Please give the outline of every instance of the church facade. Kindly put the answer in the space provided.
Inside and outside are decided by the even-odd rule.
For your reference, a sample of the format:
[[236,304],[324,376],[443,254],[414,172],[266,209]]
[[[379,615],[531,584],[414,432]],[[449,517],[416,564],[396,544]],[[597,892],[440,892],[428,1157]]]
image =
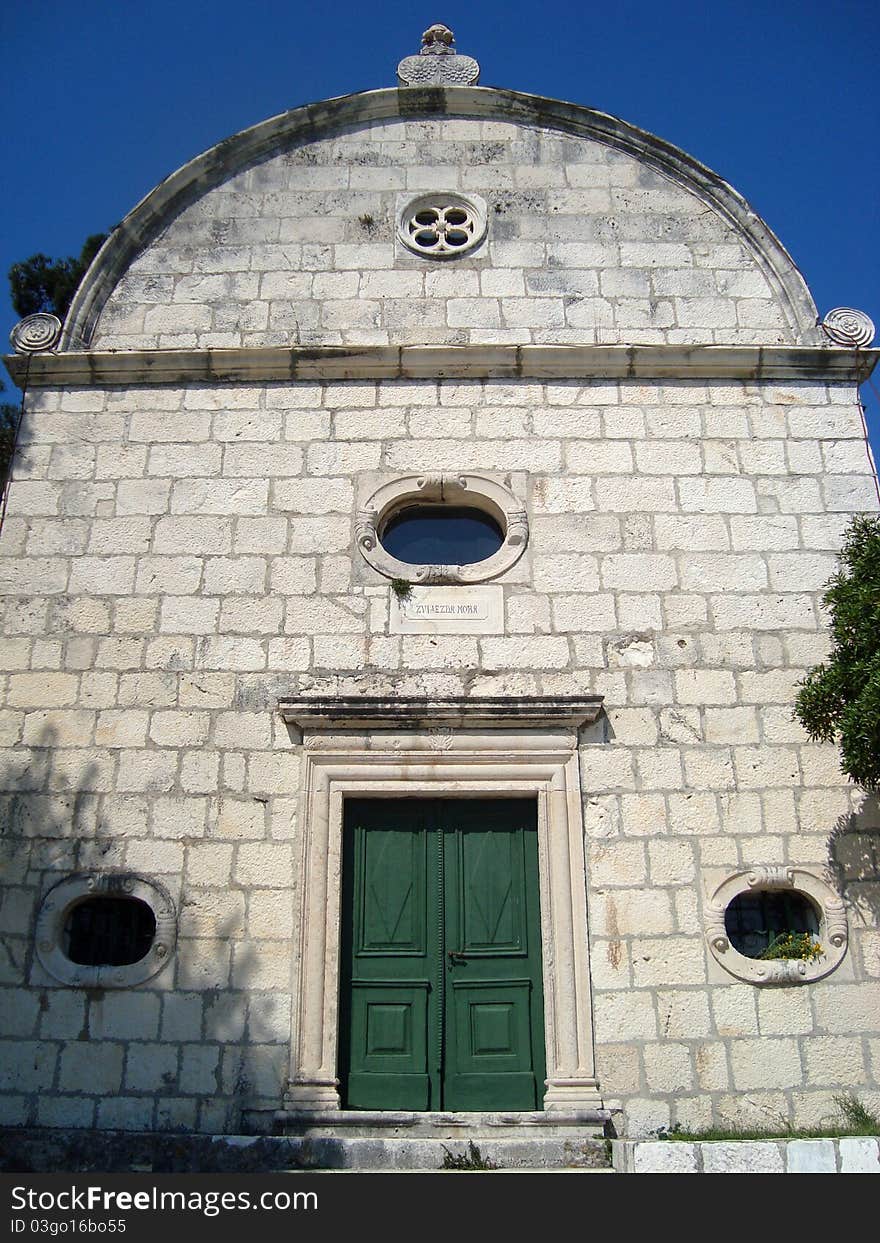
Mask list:
[[811,744],[791,717],[797,683],[828,649],[821,598],[850,516],[878,508],[857,393],[877,358],[859,313],[821,317],[785,248],[735,191],[688,155],[620,120],[580,106],[476,85],[478,67],[435,27],[392,87],[298,108],[230,138],[163,181],[112,233],[83,282],[62,330],[45,317],[22,321],[8,365],[26,409],[0,541],[3,635],[4,956],[0,1111],[6,1124],[239,1133],[424,1113],[569,1121],[641,1136],[669,1126],[825,1124],[842,1092],[880,1106],[880,954],[876,806],[842,776],[835,749]]

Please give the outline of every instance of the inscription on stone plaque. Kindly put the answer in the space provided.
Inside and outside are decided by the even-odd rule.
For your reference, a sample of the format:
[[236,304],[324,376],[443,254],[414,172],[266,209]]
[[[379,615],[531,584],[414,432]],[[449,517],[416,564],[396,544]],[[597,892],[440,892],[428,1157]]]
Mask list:
[[389,627],[390,633],[445,634],[468,633],[501,633],[503,629],[503,589],[496,585],[458,587],[413,587],[409,595],[402,599],[392,594]]

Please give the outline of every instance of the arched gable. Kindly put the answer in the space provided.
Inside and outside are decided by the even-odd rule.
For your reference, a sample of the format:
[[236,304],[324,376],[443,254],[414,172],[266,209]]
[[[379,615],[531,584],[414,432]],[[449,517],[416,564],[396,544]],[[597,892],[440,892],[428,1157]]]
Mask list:
[[[297,108],[226,139],[172,174],[134,208],[105,243],[77,293],[65,327],[62,350],[184,348],[195,346],[454,343],[813,344],[817,311],[803,278],[773,232],[726,182],[681,150],[614,117],[581,106],[493,88],[403,88],[367,92]],[[445,264],[410,253],[396,238],[395,222],[406,199],[443,189],[477,195],[490,217],[484,246]]]

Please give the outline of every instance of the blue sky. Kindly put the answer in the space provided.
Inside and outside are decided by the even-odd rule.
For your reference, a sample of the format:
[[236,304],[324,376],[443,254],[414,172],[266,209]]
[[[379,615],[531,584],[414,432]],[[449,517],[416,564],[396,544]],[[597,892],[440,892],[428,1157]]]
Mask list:
[[[440,3],[427,10],[396,0],[368,6],[345,0],[318,6],[271,0],[153,0],[135,5],[128,0],[45,0],[38,5],[8,3],[0,15],[4,70],[0,84],[5,181],[0,234],[0,272],[39,249],[53,256],[76,253],[87,234],[112,227],[169,172],[229,134],[304,102],[394,84],[398,59],[417,50],[423,28],[437,20],[454,28],[458,49],[480,60],[483,83],[575,101],[622,117],[683,148],[731,181],[776,232],[805,275],[821,312],[842,304],[866,310],[880,327],[880,165],[875,144],[880,111],[880,24],[875,0],[714,0],[622,1],[614,8],[591,1]],[[875,448],[880,450],[880,410],[873,390],[863,387]],[[15,319],[4,280],[0,296],[0,330],[5,338]]]

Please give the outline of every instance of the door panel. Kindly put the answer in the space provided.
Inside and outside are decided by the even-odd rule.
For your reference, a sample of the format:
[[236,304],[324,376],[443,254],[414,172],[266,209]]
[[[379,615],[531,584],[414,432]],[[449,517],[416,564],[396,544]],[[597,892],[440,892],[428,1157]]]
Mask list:
[[543,1020],[538,904],[536,805],[526,800],[449,801],[445,819],[447,992],[446,1005],[447,1018],[444,1069],[444,1108],[466,1111],[485,1109],[537,1109],[544,1075]]
[[345,1107],[386,1109],[519,1110],[539,1108],[544,1076],[543,1013],[538,896],[536,807],[532,800],[353,800],[346,803],[344,858],[340,1070]]
[[394,1099],[393,1108],[424,1110],[429,1108],[430,1085],[427,1073],[427,1010],[428,986],[426,981],[409,984],[378,980],[352,982],[351,1031],[352,1069],[348,1082],[349,1096],[355,1107],[380,1109],[387,1108],[386,1100]]
[[455,859],[458,909],[457,932],[458,948],[467,953],[498,955],[521,954],[527,951],[525,924],[523,845],[521,831],[482,831],[472,826],[456,833],[451,845],[459,857]]
[[436,1078],[439,1054],[429,1057],[431,1044],[439,1047],[439,1031],[431,1042],[428,1001],[436,992],[440,955],[436,929],[438,902],[436,888],[428,883],[428,846],[436,847],[428,830],[423,806],[412,800],[355,800],[346,803],[343,861],[343,898],[340,1066],[348,1069],[345,1093],[347,1108],[428,1110],[437,1096]]
[[537,1085],[532,1063],[530,1009],[531,981],[511,980],[503,983],[485,984],[457,980],[452,987],[452,1012],[455,1027],[449,1034],[449,1053],[444,1081],[447,1108],[460,1111],[535,1109]]
[[364,887],[357,906],[358,920],[358,954],[363,955],[409,955],[423,957],[426,951],[425,900],[426,896],[425,833],[411,828],[407,831],[376,829],[359,835],[357,845],[359,856],[356,866]]

